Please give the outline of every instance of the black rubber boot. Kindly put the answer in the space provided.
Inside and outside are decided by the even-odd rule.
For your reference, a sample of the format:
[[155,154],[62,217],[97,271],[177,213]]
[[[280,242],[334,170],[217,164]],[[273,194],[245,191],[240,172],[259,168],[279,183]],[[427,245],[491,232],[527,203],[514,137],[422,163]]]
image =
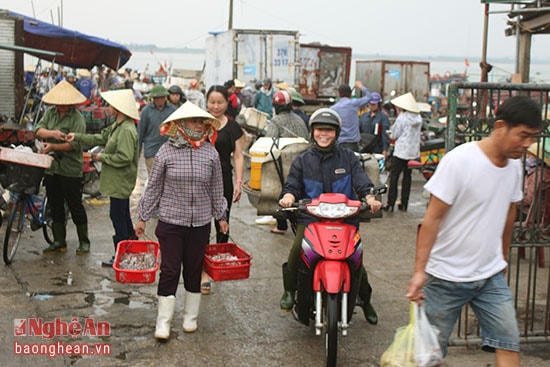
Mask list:
[[52,230],[54,239],[54,243],[50,245],[50,246],[43,250],[43,254],[48,254],[58,252],[64,252],[67,250],[66,237],[66,230],[65,223],[60,223],[52,222]]
[[77,230],[77,234],[79,239],[79,246],[75,253],[78,255],[80,255],[89,253],[90,249],[90,241],[88,235],[88,225],[86,224],[76,225]]
[[293,308],[295,301],[295,296],[297,279],[297,275],[292,273],[288,268],[288,263],[284,263],[282,266],[283,281],[284,289],[285,290],[281,298],[280,303],[280,308],[283,310],[289,311]]
[[378,317],[376,312],[374,308],[371,303],[372,288],[368,281],[368,276],[366,270],[363,265],[362,270],[359,292],[358,293],[359,298],[361,301],[359,304],[363,311],[365,317],[368,323],[374,325],[378,324]]

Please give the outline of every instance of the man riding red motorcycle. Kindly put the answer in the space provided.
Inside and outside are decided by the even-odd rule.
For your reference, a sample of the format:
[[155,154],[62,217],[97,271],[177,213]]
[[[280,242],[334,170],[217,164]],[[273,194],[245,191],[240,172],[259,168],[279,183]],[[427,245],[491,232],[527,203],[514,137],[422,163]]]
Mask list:
[[[352,151],[337,146],[336,141],[340,132],[341,122],[339,115],[333,110],[326,108],[321,108],[313,113],[310,120],[312,147],[297,157],[292,164],[278,204],[284,208],[290,208],[297,200],[318,198],[322,193],[341,193],[353,200],[358,196],[365,199],[372,213],[380,210],[382,205],[370,191],[373,184],[362,168],[361,164]],[[318,220],[312,216],[299,212],[297,218],[298,223],[295,240],[286,263],[282,266],[284,286],[285,291],[280,302],[281,309],[290,310],[294,307],[300,257],[305,230],[307,225]],[[358,293],[365,317],[370,324],[375,324],[379,321],[377,315],[370,302],[372,289],[369,283],[365,268],[361,265],[361,279]],[[358,228],[360,219],[356,216],[345,219],[344,222],[351,224]]]

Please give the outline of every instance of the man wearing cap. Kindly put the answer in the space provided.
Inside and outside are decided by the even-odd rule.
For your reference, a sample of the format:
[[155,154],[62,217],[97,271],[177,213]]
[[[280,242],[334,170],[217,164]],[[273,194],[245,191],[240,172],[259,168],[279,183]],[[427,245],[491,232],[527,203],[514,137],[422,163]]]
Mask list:
[[352,99],[351,96],[351,89],[349,85],[341,85],[338,90],[340,100],[331,107],[331,108],[336,111],[341,118],[342,122],[342,126],[340,135],[337,141],[338,144],[355,152],[360,152],[361,149],[359,143],[361,139],[359,129],[358,111],[362,108],[367,105],[371,98],[371,95],[367,88],[363,86],[362,81],[356,81],[354,86],[361,91],[363,97]]
[[83,164],[82,145],[76,142],[65,142],[66,135],[70,133],[84,133],[86,129],[84,118],[74,106],[83,102],[87,99],[81,93],[68,82],[63,80],[42,97],[44,103],[54,105],[47,109],[43,116],[34,129],[36,136],[44,141],[43,154],[53,154],[55,160],[46,172],[44,180],[48,199],[51,210],[54,243],[42,251],[46,254],[67,251],[65,206],[66,202],[71,214],[73,222],[76,226],[79,242],[79,246],[75,253],[80,254],[89,254],[90,244],[88,236],[88,218],[82,202],[82,168]]
[[381,111],[381,105],[382,99],[380,93],[373,92],[371,96],[372,97],[368,105],[370,109],[359,117],[360,133],[375,135],[375,141],[372,147],[372,150],[366,153],[374,153],[383,154],[387,159],[387,154],[389,147],[389,137],[387,134],[390,128],[390,123],[389,119],[385,113]]
[[173,85],[168,88],[167,92],[169,93],[168,99],[168,103],[173,105],[176,109],[178,108],[186,102],[186,96],[182,89],[177,85]]
[[144,107],[141,113],[140,120],[137,126],[139,139],[138,145],[141,155],[141,150],[143,145],[143,154],[145,158],[148,174],[150,175],[154,157],[160,148],[168,139],[166,136],[161,136],[159,132],[160,124],[172,113],[177,109],[172,104],[168,104],[166,98],[169,94],[167,90],[161,85],[155,85],[151,90],[149,96],[154,100]]
[[309,129],[309,116],[303,111],[302,111],[300,107],[305,105],[305,103],[302,97],[302,95],[293,88],[289,88],[288,91],[290,92],[292,100],[292,110],[291,112],[297,115],[303,120],[305,124],[307,129]]
[[196,79],[192,79],[189,83],[189,87],[187,91],[186,92],[186,96],[187,100],[198,106],[204,110],[206,110],[206,102],[204,94],[200,91],[198,89],[198,82]]

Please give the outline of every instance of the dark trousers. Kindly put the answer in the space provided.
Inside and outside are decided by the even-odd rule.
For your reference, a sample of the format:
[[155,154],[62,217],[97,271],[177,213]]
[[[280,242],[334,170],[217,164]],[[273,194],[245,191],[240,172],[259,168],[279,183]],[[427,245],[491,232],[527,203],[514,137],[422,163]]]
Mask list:
[[159,241],[161,254],[161,260],[160,273],[157,294],[161,296],[177,295],[176,294],[181,272],[183,276],[184,286],[188,292],[196,293],[200,292],[201,276],[205,251],[210,236],[211,224],[199,227],[187,227],[170,224],[158,221],[155,233]]
[[129,203],[129,198],[125,199],[121,199],[110,197],[110,218],[114,228],[115,234],[113,238],[114,245],[116,250],[118,242],[131,239],[135,237],[135,233],[132,222],[130,214]]
[[388,197],[388,205],[392,207],[395,203],[397,198],[398,184],[399,177],[402,171],[403,172],[403,176],[401,188],[401,200],[402,204],[408,204],[410,194],[411,186],[411,171],[407,165],[409,160],[405,160],[394,156],[392,158],[390,176],[390,181]]
[[346,142],[342,143],[338,143],[339,146],[343,148],[346,148],[353,151],[358,153],[361,152],[361,147],[358,142]]
[[64,206],[66,202],[74,224],[79,225],[88,224],[87,215],[84,207],[82,203],[82,177],[69,177],[57,175],[46,175],[44,180],[49,206],[51,210],[52,221],[56,223],[65,223],[66,219]]
[[[229,224],[230,211],[232,203],[234,186],[233,185],[233,179],[230,171],[229,174],[223,173],[223,178],[224,196],[227,202],[227,220]],[[219,223],[216,219],[215,223],[216,233],[216,243],[227,243],[229,240],[229,232],[225,234],[221,233]]]

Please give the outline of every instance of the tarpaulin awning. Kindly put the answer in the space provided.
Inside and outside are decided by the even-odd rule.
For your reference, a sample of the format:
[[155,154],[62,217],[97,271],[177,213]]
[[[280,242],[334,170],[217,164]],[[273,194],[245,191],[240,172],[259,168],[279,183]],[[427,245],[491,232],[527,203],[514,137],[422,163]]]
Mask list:
[[[15,12],[8,11],[9,16],[20,18],[24,21],[24,44],[21,46],[55,52],[63,54],[64,55],[55,57],[55,62],[62,65],[70,67],[91,69],[92,67],[104,65],[117,70],[122,66],[127,63],[131,56],[130,50],[123,45],[104,39],[88,35],[44,22]],[[53,57],[41,54],[36,56],[47,60],[52,61]]]

